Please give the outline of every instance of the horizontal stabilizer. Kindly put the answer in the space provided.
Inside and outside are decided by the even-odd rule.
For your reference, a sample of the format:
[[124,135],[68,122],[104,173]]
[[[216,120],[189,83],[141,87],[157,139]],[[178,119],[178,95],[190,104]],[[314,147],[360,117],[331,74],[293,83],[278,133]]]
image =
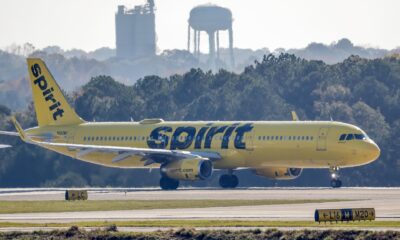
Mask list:
[[18,132],[14,132],[4,131],[0,131],[0,135],[16,136],[19,136]]
[[23,141],[27,141],[28,139],[23,129],[16,119],[15,116],[12,116],[11,119],[20,137]]
[[12,146],[9,145],[6,145],[0,144],[0,149],[4,148],[8,148]]

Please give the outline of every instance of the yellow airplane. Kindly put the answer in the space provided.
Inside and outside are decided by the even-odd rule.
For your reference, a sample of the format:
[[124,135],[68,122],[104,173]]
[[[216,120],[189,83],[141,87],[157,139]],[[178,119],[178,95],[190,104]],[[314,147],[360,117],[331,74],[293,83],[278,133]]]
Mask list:
[[380,148],[358,126],[334,121],[299,121],[296,113],[292,112],[293,121],[204,121],[182,122],[166,122],[161,119],[145,119],[139,122],[87,122],[81,119],[69,105],[42,59],[31,58],[27,60],[38,126],[24,130],[14,118],[13,119],[17,132],[0,132],[7,135],[20,136],[22,140],[80,160],[109,167],[124,168],[159,168],[161,174],[160,185],[162,189],[177,189],[180,180],[207,180],[215,169],[227,170],[227,174],[222,175],[219,180],[220,186],[224,188],[234,188],[238,186],[239,181],[232,171],[245,168],[253,170],[255,174],[279,180],[287,180],[299,177],[303,168],[329,168],[331,172],[331,187],[341,187],[341,182],[338,175],[339,168],[359,166],[370,163],[380,156]]

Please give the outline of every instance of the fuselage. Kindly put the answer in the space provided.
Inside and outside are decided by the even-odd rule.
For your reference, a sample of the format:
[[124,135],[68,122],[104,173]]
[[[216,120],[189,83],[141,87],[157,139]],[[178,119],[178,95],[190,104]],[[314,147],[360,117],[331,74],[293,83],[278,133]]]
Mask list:
[[[28,129],[26,133],[35,141],[50,141],[58,143],[67,143],[93,145],[146,148],[166,149],[196,152],[208,152],[217,153],[222,157],[214,163],[214,168],[219,169],[280,167],[315,168],[325,168],[333,166],[342,167],[349,167],[363,165],[371,162],[378,158],[380,151],[377,145],[359,128],[353,125],[332,121],[290,121],[216,122],[206,121],[184,122],[165,122],[161,120],[147,120],[139,122],[125,122],[83,123],[78,125],[64,126],[47,126]],[[144,167],[141,156],[131,156],[122,162],[113,162],[116,153],[89,152],[79,155],[73,148],[48,146],[46,147],[52,150],[84,161],[111,167],[128,168],[140,168]]]

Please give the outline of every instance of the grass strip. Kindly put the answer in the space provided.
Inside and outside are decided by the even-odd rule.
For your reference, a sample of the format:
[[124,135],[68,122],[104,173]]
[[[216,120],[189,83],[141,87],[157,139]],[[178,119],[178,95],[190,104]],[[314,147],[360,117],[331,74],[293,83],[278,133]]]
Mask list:
[[344,228],[365,227],[400,228],[400,221],[368,221],[354,222],[322,223],[320,224],[313,221],[270,221],[262,220],[264,221],[244,220],[145,220],[141,221],[98,221],[84,222],[62,223],[31,223],[9,222],[0,222],[0,228],[15,227],[65,227],[67,228],[72,226],[85,227],[107,227],[115,224],[118,227],[165,227],[178,228],[213,227],[299,227],[322,228]]
[[27,213],[60,212],[99,211],[132,210],[163,209],[199,208],[218,207],[247,206],[269,205],[286,204],[322,203],[327,202],[350,201],[345,199],[317,199],[309,200],[304,200],[104,200],[82,201],[4,201],[0,201],[0,214]]

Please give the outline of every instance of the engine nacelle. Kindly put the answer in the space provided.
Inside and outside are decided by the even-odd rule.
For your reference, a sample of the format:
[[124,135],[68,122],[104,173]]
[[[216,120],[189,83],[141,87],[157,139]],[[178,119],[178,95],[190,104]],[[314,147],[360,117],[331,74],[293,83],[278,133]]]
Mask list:
[[164,165],[160,169],[162,174],[163,174],[170,178],[180,180],[205,180],[211,177],[213,170],[213,166],[211,161],[207,159],[199,158],[193,159],[186,159],[174,161]]
[[294,168],[274,167],[269,167],[271,168],[266,168],[256,169],[255,172],[257,175],[267,177],[272,179],[281,180],[291,180],[296,178],[300,176],[302,172],[302,168]]

